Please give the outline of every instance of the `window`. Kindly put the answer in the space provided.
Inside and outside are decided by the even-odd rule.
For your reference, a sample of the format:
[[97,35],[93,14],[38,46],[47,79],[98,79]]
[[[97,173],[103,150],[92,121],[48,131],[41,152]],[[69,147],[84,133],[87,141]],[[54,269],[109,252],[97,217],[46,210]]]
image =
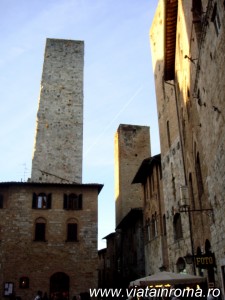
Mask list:
[[182,230],[182,228],[181,217],[179,213],[176,213],[174,216],[173,224],[174,230],[174,239],[177,240],[183,237]]
[[198,43],[199,43],[201,39],[202,25],[202,1],[200,0],[193,0],[192,2],[192,6],[193,22],[196,34],[196,38]]
[[151,238],[151,225],[150,227],[151,223],[150,225],[150,220],[148,217],[146,224],[146,242],[149,242]]
[[217,36],[219,35],[219,31],[221,26],[221,24],[217,8],[217,3],[215,3],[213,11],[211,20],[214,24],[215,29]]
[[0,194],[0,209],[4,208],[3,207],[3,196],[4,195]]
[[152,239],[153,238],[157,237],[157,217],[156,212],[153,216],[152,214],[151,226],[151,230],[153,231],[151,231],[152,235]]
[[195,165],[196,171],[196,178],[197,182],[198,192],[200,204],[201,207],[201,202],[200,200],[203,193],[203,182],[202,178],[201,167],[199,153],[197,153],[196,162],[196,167]]
[[37,195],[36,193],[33,193],[32,208],[37,209],[50,209],[51,207],[51,194],[46,195],[45,193],[41,193]]
[[19,287],[22,289],[29,288],[29,278],[27,277],[21,277],[19,281]]
[[64,194],[64,207],[63,207],[64,209],[73,210],[81,210],[82,208],[82,194],[79,195],[73,194],[68,195]]
[[154,220],[155,220],[154,224],[155,228],[155,237],[159,236],[158,235],[157,221],[157,215],[155,211],[155,216]]
[[69,220],[67,224],[67,241],[70,242],[74,242],[78,241],[77,226],[78,228],[76,221],[74,220]]
[[192,175],[193,174],[189,173],[189,188],[190,202],[192,206],[192,209],[195,209],[195,204],[194,193],[193,188]]
[[45,219],[41,218],[38,218],[35,223],[35,239],[33,240],[38,241],[45,241],[45,235],[46,227],[46,223]]
[[170,128],[169,121],[167,121],[167,132],[168,144],[169,148],[171,145],[171,141],[170,132]]
[[167,235],[166,224],[166,217],[164,213],[163,216],[163,234],[164,236]]

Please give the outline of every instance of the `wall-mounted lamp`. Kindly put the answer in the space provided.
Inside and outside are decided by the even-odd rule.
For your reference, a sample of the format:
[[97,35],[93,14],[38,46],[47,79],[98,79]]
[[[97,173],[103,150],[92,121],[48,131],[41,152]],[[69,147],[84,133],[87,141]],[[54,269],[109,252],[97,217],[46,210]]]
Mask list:
[[184,58],[189,60],[194,64],[195,64],[195,60],[199,60],[197,59],[193,59],[190,57],[186,55],[185,54]]
[[192,264],[193,262],[193,256],[189,253],[187,253],[185,257],[184,255],[184,258],[187,264]]

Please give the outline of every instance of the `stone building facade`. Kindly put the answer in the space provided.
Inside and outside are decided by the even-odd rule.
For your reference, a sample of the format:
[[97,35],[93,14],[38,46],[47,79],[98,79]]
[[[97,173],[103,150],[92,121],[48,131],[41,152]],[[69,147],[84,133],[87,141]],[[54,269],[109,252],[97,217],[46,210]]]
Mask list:
[[[169,217],[167,224],[167,236],[169,260],[169,270],[176,271],[185,271],[207,276],[209,284],[224,288],[224,268],[225,262],[224,251],[225,247],[224,230],[224,204],[223,197],[225,190],[224,172],[225,160],[224,152],[225,142],[224,110],[225,82],[225,72],[223,66],[225,59],[225,17],[225,6],[223,0],[195,0],[191,1],[173,0],[160,0],[158,6],[151,29],[150,34],[155,80],[160,137],[164,196],[165,202],[165,210]],[[211,266],[202,265],[198,266],[196,261],[196,257],[215,257]],[[192,264],[187,265],[187,254],[192,255]]]
[[115,169],[115,186],[116,208],[116,226],[118,225],[130,210],[132,208],[142,207],[143,199],[141,189],[141,185],[135,185],[131,186],[132,181],[137,170],[143,159],[150,155],[150,136],[149,127],[145,126],[129,125],[121,124],[118,129],[115,135],[114,152],[115,157],[114,161]]
[[117,250],[117,254],[118,274],[120,279],[119,286],[123,288],[127,288],[130,282],[145,275],[145,268],[144,245],[143,217],[143,212],[142,208],[132,208],[118,225],[116,229],[118,245]]
[[20,183],[0,183],[0,193],[2,204],[0,211],[1,227],[1,245],[0,249],[1,259],[1,276],[0,295],[7,295],[6,283],[13,283],[13,292],[24,299],[32,299],[37,290],[47,292],[49,296],[61,291],[67,295],[66,299],[72,299],[72,296],[88,292],[90,288],[97,288],[97,266],[98,262],[97,251],[97,199],[102,186],[95,184],[66,184],[19,182]]
[[118,242],[118,236],[116,232],[113,232],[104,237],[106,241],[106,248],[102,249],[98,251],[99,259],[99,287],[102,288],[115,288],[119,286],[120,278],[120,273],[118,269],[118,245],[117,240]]
[[145,275],[150,275],[159,272],[159,270],[166,270],[168,267],[168,259],[167,236],[166,224],[168,216],[166,214],[164,202],[162,181],[161,158],[160,154],[152,157],[147,158],[143,161],[136,174],[133,180],[133,184],[141,183],[144,195],[143,210],[144,241],[145,270]]
[[13,293],[24,299],[33,299],[38,290],[45,291],[52,300],[54,296],[61,294],[68,300],[75,296],[79,296],[83,299],[89,298],[89,288],[97,288],[98,274],[97,230],[98,222],[98,195],[104,185],[98,184],[82,184],[83,111],[83,42],[66,40],[47,39],[37,120],[37,128],[32,168],[32,175],[28,182],[16,182],[0,183],[0,227],[1,231],[0,254],[1,261],[0,268],[0,295],[7,298]]
[[39,104],[37,116],[37,124],[32,166],[31,180],[37,182],[45,182],[82,183],[82,164],[83,142],[83,77],[84,55],[84,42],[80,41],[53,39],[47,39],[44,58]]

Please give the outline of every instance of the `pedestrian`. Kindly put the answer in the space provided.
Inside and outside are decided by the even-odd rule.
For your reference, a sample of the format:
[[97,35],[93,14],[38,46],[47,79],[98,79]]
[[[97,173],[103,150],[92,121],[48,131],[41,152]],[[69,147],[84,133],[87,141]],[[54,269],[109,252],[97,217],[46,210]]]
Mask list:
[[213,296],[211,291],[209,291],[207,298],[207,300],[211,300],[215,299]]
[[42,298],[42,291],[38,290],[40,291],[37,291],[37,295],[35,296],[34,300],[41,300]]
[[48,292],[45,292],[43,297],[42,300],[48,300],[49,299],[47,293]]

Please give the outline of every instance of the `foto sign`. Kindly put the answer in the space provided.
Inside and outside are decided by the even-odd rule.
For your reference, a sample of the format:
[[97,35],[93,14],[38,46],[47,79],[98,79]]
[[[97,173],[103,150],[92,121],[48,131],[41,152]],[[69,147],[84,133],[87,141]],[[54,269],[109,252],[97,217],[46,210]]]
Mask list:
[[207,269],[211,267],[215,267],[216,266],[215,262],[215,258],[214,253],[207,253],[209,254],[197,255],[195,257],[195,263],[196,267],[204,269]]

